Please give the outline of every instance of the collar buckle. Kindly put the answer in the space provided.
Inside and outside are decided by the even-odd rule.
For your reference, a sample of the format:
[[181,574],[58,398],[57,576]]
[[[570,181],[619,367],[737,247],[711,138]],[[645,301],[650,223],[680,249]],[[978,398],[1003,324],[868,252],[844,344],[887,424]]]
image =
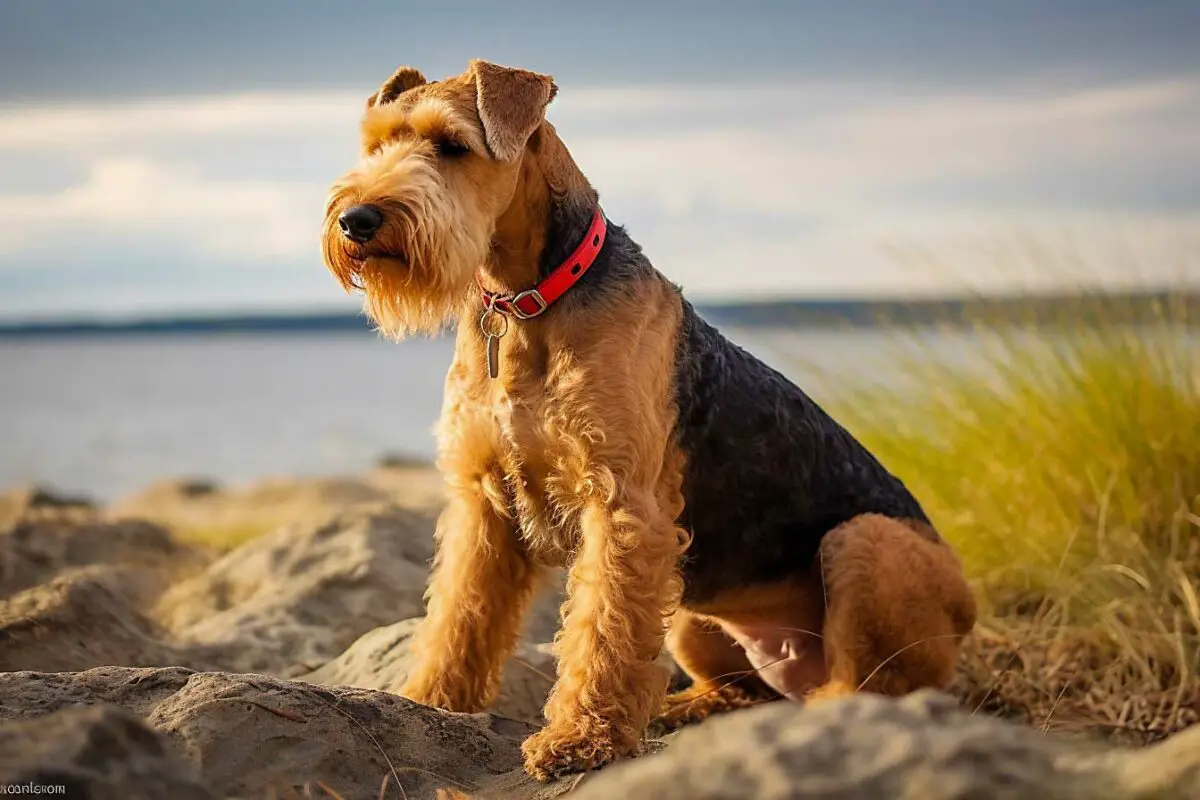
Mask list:
[[[513,315],[521,320],[527,320],[538,316],[548,309],[549,304],[537,289],[533,288],[521,292],[512,297],[509,303]],[[532,300],[536,309],[528,313],[521,308],[521,302],[527,298]]]

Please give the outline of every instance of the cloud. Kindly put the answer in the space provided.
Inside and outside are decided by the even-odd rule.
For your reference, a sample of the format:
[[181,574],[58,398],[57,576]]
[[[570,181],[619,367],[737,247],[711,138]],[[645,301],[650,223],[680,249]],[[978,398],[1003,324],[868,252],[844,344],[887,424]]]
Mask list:
[[0,106],[0,150],[38,150],[51,149],[87,152],[111,146],[149,140],[187,141],[191,139],[216,136],[240,136],[300,129],[316,132],[341,128],[361,107],[364,98],[342,93],[319,92],[268,93],[147,99],[103,104],[68,104],[37,106]]
[[56,194],[0,196],[0,217],[8,234],[0,242],[9,252],[35,248],[47,237],[66,235],[84,239],[89,231],[121,232],[133,236],[156,234],[175,238],[178,245],[242,259],[292,257],[315,251],[314,215],[299,199],[321,187],[260,181],[216,181],[204,179],[193,166],[156,163],[135,158],[103,158],[92,163],[85,180]]
[[[813,111],[802,89],[773,97],[773,103],[750,114],[736,105],[736,95],[709,104],[711,123],[672,131],[668,117],[657,132],[635,137],[587,137],[572,148],[591,166],[615,178],[617,187],[634,195],[656,197],[665,205],[687,213],[685,198],[712,198],[721,205],[770,213],[808,214],[860,210],[873,198],[910,186],[939,181],[970,181],[1021,172],[1051,172],[1083,163],[1107,173],[1114,162],[1169,162],[1176,167],[1200,168],[1200,158],[1189,145],[1200,132],[1200,78],[1185,80],[1005,96],[907,96],[881,93],[857,97],[852,106]],[[1172,112],[1185,114],[1184,121],[1159,117]]]
[[[830,82],[563,89],[550,115],[614,218],[627,224],[662,270],[701,294],[932,291],[952,280],[941,274],[919,274],[886,254],[890,244],[944,247],[968,279],[978,279],[997,235],[1015,239],[1033,230],[1039,237],[1111,243],[1088,254],[1092,281],[1125,280],[1128,274],[1107,265],[1119,234],[1167,254],[1195,243],[1200,127],[1200,75],[1127,83],[1010,85],[986,92],[936,91],[911,86]],[[116,247],[143,254],[151,240],[162,261],[195,271],[204,263],[245,268],[274,264],[319,271],[315,238],[326,186],[356,157],[355,126],[363,98],[347,92],[276,92],[73,105],[0,107],[0,169],[46,159],[65,170],[56,189],[25,189],[0,196],[0,272],[18,273],[48,241],[69,237],[76,253]],[[1016,258],[985,281],[989,287],[1044,279],[1024,274]],[[1180,270],[1167,255],[1155,255],[1145,269],[1161,278]],[[215,268],[205,291],[219,297],[229,271]],[[21,302],[0,285],[0,298],[10,307]]]

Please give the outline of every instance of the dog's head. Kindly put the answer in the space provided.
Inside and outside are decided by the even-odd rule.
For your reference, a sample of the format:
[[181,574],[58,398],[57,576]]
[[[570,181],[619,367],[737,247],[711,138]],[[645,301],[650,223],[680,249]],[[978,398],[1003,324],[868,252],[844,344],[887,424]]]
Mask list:
[[474,60],[464,74],[431,84],[415,69],[403,66],[368,99],[361,125],[362,151],[359,163],[331,187],[322,234],[325,263],[346,289],[363,289],[367,311],[382,331],[397,338],[409,333],[437,331],[456,313],[472,284],[474,274],[486,260],[498,219],[512,202],[526,149],[544,119],[545,109],[557,90],[551,77]]

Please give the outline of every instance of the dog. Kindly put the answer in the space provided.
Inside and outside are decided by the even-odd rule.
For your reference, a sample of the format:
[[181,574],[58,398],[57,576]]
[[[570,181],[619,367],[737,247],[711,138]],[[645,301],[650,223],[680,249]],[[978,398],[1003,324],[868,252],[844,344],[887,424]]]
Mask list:
[[[457,326],[456,344],[436,433],[448,502],[438,521],[426,616],[415,639],[419,662],[398,693],[417,702],[459,712],[481,712],[492,699],[541,576],[554,567],[568,570],[555,684],[544,709],[546,725],[522,744],[526,772],[542,781],[635,755],[652,719],[668,730],[723,711],[781,698],[812,702],[862,691],[896,695],[949,683],[961,639],[973,628],[977,609],[959,560],[904,485],[797,386],[722,336],[649,261],[623,227],[607,222],[594,190],[545,116],[558,88],[550,76],[475,60],[462,75],[431,83],[414,68],[402,67],[369,98],[361,123],[362,157],[330,190],[322,232],[325,263],[345,289],[363,292],[365,312],[383,334],[395,338]],[[656,662],[665,644],[692,684],[667,697],[668,675]]]

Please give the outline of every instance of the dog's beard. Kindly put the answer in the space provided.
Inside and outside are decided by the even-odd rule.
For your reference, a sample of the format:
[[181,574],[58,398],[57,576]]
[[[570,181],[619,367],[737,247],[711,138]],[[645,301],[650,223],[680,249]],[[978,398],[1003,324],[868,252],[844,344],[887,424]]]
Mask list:
[[[361,168],[333,187],[327,206],[323,235],[325,262],[346,290],[363,290],[365,311],[383,334],[396,340],[416,333],[436,333],[452,321],[462,306],[477,270],[487,256],[490,233],[479,224],[480,218],[447,191],[436,171],[422,157],[411,156],[376,178],[369,169]],[[341,235],[337,215],[358,202],[371,202],[383,210],[385,223],[367,245],[354,244]]]

